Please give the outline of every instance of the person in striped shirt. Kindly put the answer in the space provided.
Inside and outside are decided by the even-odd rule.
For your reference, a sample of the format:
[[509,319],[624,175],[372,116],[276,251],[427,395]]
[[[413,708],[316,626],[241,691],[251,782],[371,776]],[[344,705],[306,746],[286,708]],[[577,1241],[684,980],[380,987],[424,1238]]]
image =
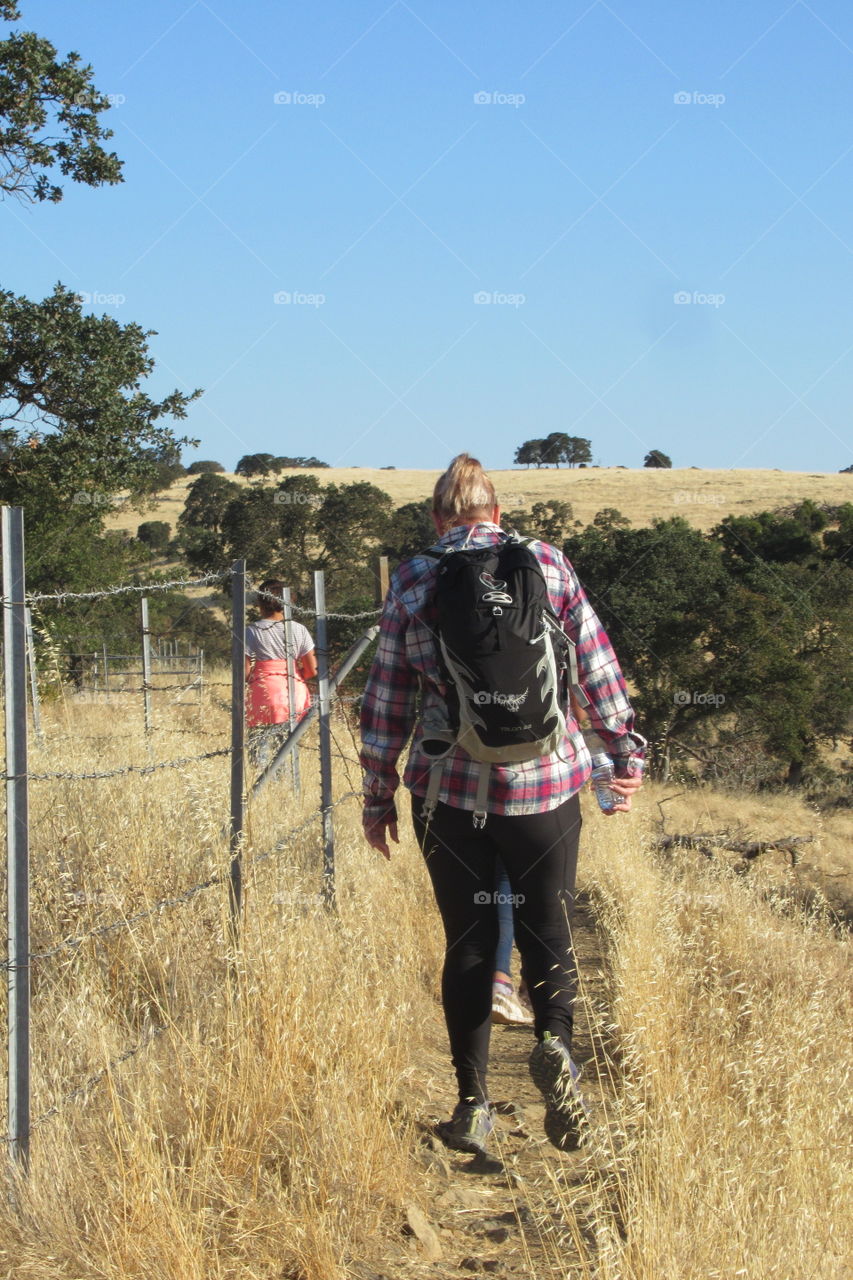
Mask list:
[[[566,735],[558,751],[533,761],[490,766],[484,824],[472,824],[472,812],[479,804],[480,765],[457,746],[444,759],[435,803],[426,807],[432,760],[421,747],[425,726],[446,715],[445,688],[437,653],[436,557],[417,555],[395,569],[382,612],[378,645],[361,704],[361,760],[364,776],[363,826],[368,843],[387,858],[398,837],[398,761],[410,744],[402,781],[410,792],[414,830],[429,872],[446,936],[442,999],[459,1093],[459,1105],[438,1132],[449,1147],[483,1153],[493,1120],[486,1087],[497,923],[493,897],[495,859],[501,859],[510,878],[522,972],[533,1007],[535,1042],[529,1069],[546,1100],[546,1135],[564,1150],[579,1146],[588,1136],[589,1120],[570,1053],[577,976],[570,933],[581,817],[578,795],[591,774],[590,755],[572,710],[566,705]],[[645,740],[637,732],[622,673],[608,638],[565,555],[547,542],[529,543],[542,569],[552,609],[576,648],[579,686],[588,701],[587,718],[614,762],[614,813],[627,812],[642,781]],[[436,483],[432,507],[439,548],[490,545],[505,538],[494,487],[477,460],[461,453]]]

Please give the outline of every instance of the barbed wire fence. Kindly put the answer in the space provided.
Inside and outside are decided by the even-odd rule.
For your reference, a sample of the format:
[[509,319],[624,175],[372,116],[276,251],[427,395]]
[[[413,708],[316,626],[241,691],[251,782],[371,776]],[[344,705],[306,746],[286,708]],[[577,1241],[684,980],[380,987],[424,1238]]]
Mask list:
[[[324,571],[314,572],[315,609],[294,606],[287,588],[284,593],[289,718],[285,735],[249,786],[246,774],[246,602],[250,584],[243,559],[226,569],[190,579],[116,585],[99,591],[26,594],[23,509],[0,506],[2,570],[6,814],[8,951],[4,967],[7,972],[8,1099],[6,1145],[13,1163],[24,1173],[29,1169],[30,1133],[59,1114],[72,1102],[87,1101],[116,1068],[136,1057],[167,1029],[167,1023],[150,1023],[135,1042],[69,1090],[37,1116],[31,1117],[31,981],[33,966],[77,953],[87,941],[134,930],[140,924],[187,905],[215,886],[227,888],[229,915],[228,952],[239,942],[245,869],[271,861],[319,822],[322,851],[320,900],[331,910],[335,907],[334,809],[360,795],[349,766],[358,766],[357,749],[349,716],[343,717],[353,739],[350,756],[343,750],[332,729],[332,700],[377,635],[379,608],[355,614],[326,611]],[[218,703],[230,711],[230,743],[199,754],[106,769],[30,771],[28,765],[27,671],[29,662],[34,729],[41,743],[43,734],[34,670],[31,607],[74,600],[94,601],[131,592],[140,595],[144,654],[149,642],[147,600],[150,593],[226,582],[231,579],[231,703]],[[29,782],[88,782],[183,768],[230,756],[229,820],[222,828],[223,867],[204,879],[143,908],[60,939],[33,953],[30,948]],[[288,829],[271,848],[246,856],[246,811],[291,760],[294,793],[300,792],[298,748],[315,722],[319,729],[320,801],[300,823]],[[294,610],[316,621],[318,699],[297,722],[294,713],[295,668],[292,626]],[[330,671],[327,621],[331,618],[370,622],[334,671]],[[150,666],[143,657],[143,682],[146,740],[152,727]],[[333,759],[343,763],[348,789],[333,800]],[[381,556],[377,573],[377,600],[383,599],[388,587],[388,559]],[[63,735],[78,742],[79,734]],[[135,737],[128,733],[109,740]],[[63,738],[51,737],[51,747]]]

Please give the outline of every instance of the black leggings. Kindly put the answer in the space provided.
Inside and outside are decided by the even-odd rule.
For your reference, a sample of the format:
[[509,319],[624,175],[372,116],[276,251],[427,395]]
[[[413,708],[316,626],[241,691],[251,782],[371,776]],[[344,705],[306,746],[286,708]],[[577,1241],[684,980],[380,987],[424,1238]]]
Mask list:
[[442,999],[460,1099],[487,1100],[486,1080],[491,1022],[491,998],[498,924],[494,901],[495,859],[498,854],[508,874],[514,897],[515,940],[522,958],[522,972],[534,1011],[536,1037],[548,1031],[570,1046],[577,975],[571,940],[571,927],[581,816],[577,794],[552,811],[518,816],[489,815],[483,829],[474,828],[470,812],[439,803],[429,824],[422,819],[423,797],[412,795],[414,830],[426,861],[445,931],[446,949],[442,981]]

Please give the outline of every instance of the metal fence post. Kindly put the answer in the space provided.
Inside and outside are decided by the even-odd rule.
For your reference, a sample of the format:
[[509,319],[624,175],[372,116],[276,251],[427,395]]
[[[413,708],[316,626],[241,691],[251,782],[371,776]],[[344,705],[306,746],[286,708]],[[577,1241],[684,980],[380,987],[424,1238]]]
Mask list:
[[316,570],[314,576],[317,637],[319,727],[322,833],[323,845],[323,897],[327,906],[333,907],[335,903],[334,835],[332,811],[332,772],[330,710],[329,659],[324,574],[323,570]]
[[230,853],[229,894],[232,935],[235,940],[239,932],[239,924],[242,902],[242,854],[245,800],[245,656],[246,560],[236,560],[232,566],[232,689],[231,710],[232,722],[230,812]]
[[32,710],[34,731],[39,742],[43,742],[43,737],[40,710],[40,702],[36,664],[31,610],[28,606],[25,610],[26,642],[30,678]]
[[28,1163],[30,1130],[30,1004],[27,734],[25,585],[23,508],[3,506],[1,513],[4,660],[8,951],[8,1131],[12,1158],[26,1169]]
[[144,721],[146,733],[150,733],[152,728],[150,690],[151,692],[151,656],[148,606],[149,602],[147,597],[143,596],[140,601],[141,609],[142,651],[143,685]]
[[[295,650],[293,636],[291,588],[284,587],[282,595],[287,659],[288,730],[291,735],[296,724],[295,705],[296,688],[295,677]],[[301,787],[299,759],[298,751],[294,750],[291,755],[293,790],[298,795]]]
[[204,699],[204,652],[203,648],[199,650],[198,659],[199,668],[198,687],[199,692],[198,709],[200,721],[203,713]]

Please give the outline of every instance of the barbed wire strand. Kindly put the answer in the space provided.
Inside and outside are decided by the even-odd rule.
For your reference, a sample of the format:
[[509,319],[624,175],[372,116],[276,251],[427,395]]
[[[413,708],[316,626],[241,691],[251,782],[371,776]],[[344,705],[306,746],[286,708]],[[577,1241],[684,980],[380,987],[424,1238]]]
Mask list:
[[[65,1095],[56,1103],[31,1121],[30,1129],[35,1129],[58,1114],[73,1101],[85,1097],[119,1066],[138,1054],[167,1029],[167,1025],[156,1025],[141,1041],[113,1059],[103,1068]],[[8,1143],[12,1140],[7,1136],[3,1140]]]
[[[203,881],[189,887],[177,895],[159,900],[149,907],[104,925],[99,925],[79,935],[64,940],[46,951],[31,953],[28,962],[48,960],[66,951],[75,950],[86,941],[126,929],[165,910],[185,904],[201,892],[225,882],[225,873],[219,872]],[[318,805],[301,824],[289,830],[272,848],[264,853],[253,855],[247,859],[246,869],[266,861],[287,846],[321,816],[322,808]],[[355,796],[362,797],[360,792],[351,790],[338,797],[332,804],[332,810],[345,800]],[[0,965],[0,969],[21,969],[27,967],[6,961]]]
[[176,760],[159,762],[143,766],[130,765],[107,771],[95,771],[86,773],[70,772],[56,772],[35,773],[29,772],[25,775],[0,774],[0,778],[7,781],[25,777],[32,781],[59,780],[83,780],[106,779],[133,773],[149,774],[162,769],[179,767],[230,754],[231,747],[223,747],[212,751],[195,756],[184,757]]
[[[336,619],[362,620],[366,618],[374,618],[380,615],[382,611],[381,606],[368,611],[352,613],[325,611],[323,617]],[[317,611],[307,607],[291,602],[290,608],[297,613],[312,617],[317,617]],[[256,583],[247,575],[246,585],[247,591],[260,593],[260,584]]]
[[[80,600],[89,600],[100,599],[122,594],[137,592],[143,593],[169,590],[181,587],[192,587],[206,585],[226,579],[233,575],[232,569],[211,572],[194,579],[178,579],[140,584],[120,584],[112,587],[90,592],[27,593],[25,603],[30,605],[48,601],[62,602],[73,599]],[[4,599],[3,603],[8,606],[18,603]]]
[[[115,1069],[137,1055],[169,1028],[165,1024],[157,1024],[142,1040],[113,1059],[104,1067],[67,1093],[58,1101],[31,1122],[30,1128],[34,1129],[57,1115],[76,1099],[85,1098]],[[188,890],[178,898],[163,900],[149,911],[91,932],[76,939],[67,942],[49,952],[32,955],[30,959],[44,959],[72,945],[78,945],[87,938],[121,927],[126,927],[159,909],[187,901],[198,892],[223,882],[224,876],[220,874]],[[322,810],[318,807],[298,826],[289,830],[286,834],[272,849],[249,860],[250,866],[263,863],[285,848],[321,815]],[[337,798],[331,806],[332,810],[349,798],[361,798],[361,792],[349,791]],[[2,1140],[6,1145],[12,1140],[7,1133]]]
[[[61,603],[71,600],[96,600],[131,593],[153,593],[181,588],[208,585],[225,580],[233,575],[233,570],[229,569],[210,573],[195,579],[179,579],[143,584],[122,584],[92,592],[79,592],[27,593],[24,602],[10,600],[4,597],[2,603],[6,608],[21,603],[32,606],[51,601]],[[382,611],[381,606],[371,610],[358,612],[325,611],[326,618],[354,621],[378,617]],[[308,607],[292,604],[292,610],[305,616],[316,617],[318,612]],[[247,590],[257,591],[258,587],[247,578]]]

